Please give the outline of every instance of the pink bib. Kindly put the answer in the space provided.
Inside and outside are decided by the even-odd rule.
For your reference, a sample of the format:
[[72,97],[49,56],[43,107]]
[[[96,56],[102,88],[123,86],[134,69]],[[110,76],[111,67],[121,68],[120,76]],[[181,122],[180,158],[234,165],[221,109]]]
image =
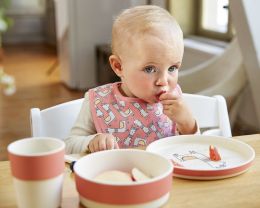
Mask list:
[[108,84],[89,90],[89,101],[94,124],[98,133],[110,133],[115,136],[120,148],[126,148],[144,145],[145,146],[156,140],[161,138],[175,135],[175,124],[167,116],[162,113],[162,105],[159,103],[149,104],[140,99],[122,96],[118,88],[121,83],[117,82],[117,83]]

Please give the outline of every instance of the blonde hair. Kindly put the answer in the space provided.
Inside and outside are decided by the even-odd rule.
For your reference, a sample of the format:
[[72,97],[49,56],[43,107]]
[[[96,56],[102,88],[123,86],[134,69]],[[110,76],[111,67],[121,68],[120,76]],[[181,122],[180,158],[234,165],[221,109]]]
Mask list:
[[123,45],[128,43],[129,39],[134,36],[143,34],[148,31],[150,31],[159,27],[166,26],[166,29],[173,30],[175,34],[182,39],[183,35],[182,31],[179,25],[173,16],[169,12],[162,8],[154,5],[145,5],[141,6],[138,6],[127,9],[118,15],[114,22],[112,30],[112,39],[111,46],[113,54],[116,54],[119,49],[118,48]]

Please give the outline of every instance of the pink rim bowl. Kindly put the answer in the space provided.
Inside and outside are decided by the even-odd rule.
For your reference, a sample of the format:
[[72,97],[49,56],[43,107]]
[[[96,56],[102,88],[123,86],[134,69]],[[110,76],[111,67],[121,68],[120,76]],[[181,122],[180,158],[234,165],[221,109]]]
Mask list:
[[[169,160],[155,153],[147,152],[142,150],[126,149],[117,149],[115,150],[110,150],[93,153],[83,157],[76,162],[74,168],[76,185],[80,198],[82,204],[87,207],[102,207],[106,208],[119,207],[129,207],[134,208],[145,207],[150,208],[162,206],[168,200],[172,186],[172,179],[173,165]],[[113,170],[118,170],[130,173],[134,167],[140,169],[146,174],[152,176],[151,180],[140,182],[114,184],[111,182],[99,182],[94,180],[93,178],[104,171]]]

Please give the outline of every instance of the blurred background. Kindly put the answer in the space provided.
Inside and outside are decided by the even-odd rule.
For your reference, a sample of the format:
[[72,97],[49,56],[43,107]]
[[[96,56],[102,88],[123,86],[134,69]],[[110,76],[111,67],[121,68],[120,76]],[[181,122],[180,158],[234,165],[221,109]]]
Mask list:
[[258,91],[260,87],[259,79],[260,75],[259,55],[260,51],[260,29],[259,18],[260,1],[254,0],[128,0],[122,1],[116,0],[0,0],[0,160],[7,160],[6,146],[12,141],[30,136],[30,108],[35,107],[42,109],[67,101],[83,97],[88,88],[119,80],[113,73],[108,63],[110,52],[111,29],[114,17],[123,9],[142,4],[153,4],[163,7],[176,17],[184,33],[185,52],[182,66],[179,75],[179,82],[184,92],[208,95],[222,94],[226,99],[228,106],[233,136],[238,135],[259,133],[260,125],[260,97]]

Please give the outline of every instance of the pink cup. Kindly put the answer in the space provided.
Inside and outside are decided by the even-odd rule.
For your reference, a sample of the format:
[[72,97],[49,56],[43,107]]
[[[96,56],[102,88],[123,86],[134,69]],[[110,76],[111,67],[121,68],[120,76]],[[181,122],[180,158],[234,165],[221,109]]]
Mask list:
[[8,146],[9,157],[17,199],[18,207],[21,208],[56,208],[60,206],[61,202],[62,187],[64,170],[65,165],[64,160],[64,153],[65,145],[63,141],[55,138],[42,137],[36,138],[28,138],[15,141]]

